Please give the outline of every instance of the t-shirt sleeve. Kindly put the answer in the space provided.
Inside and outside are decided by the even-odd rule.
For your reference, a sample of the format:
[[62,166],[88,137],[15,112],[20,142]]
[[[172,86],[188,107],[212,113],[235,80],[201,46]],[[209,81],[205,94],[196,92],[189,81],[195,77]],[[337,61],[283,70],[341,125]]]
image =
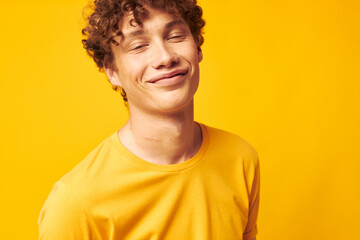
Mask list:
[[257,160],[254,171],[252,183],[250,189],[251,189],[249,197],[249,205],[248,220],[243,236],[243,240],[250,240],[255,238],[257,234],[258,230],[257,229],[257,221],[259,205],[259,201],[260,179],[260,173],[259,164],[258,160]]
[[79,200],[67,186],[62,182],[60,181],[55,183],[53,188],[44,205],[40,212],[38,220],[39,232],[39,240],[57,239],[58,240],[93,239],[92,234],[91,222],[84,208]]

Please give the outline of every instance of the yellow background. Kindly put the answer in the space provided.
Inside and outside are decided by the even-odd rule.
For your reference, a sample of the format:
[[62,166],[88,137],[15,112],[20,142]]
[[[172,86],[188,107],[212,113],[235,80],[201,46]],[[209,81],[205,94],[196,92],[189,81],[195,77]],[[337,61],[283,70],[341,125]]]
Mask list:
[[[247,1],[231,0],[227,1],[201,0],[207,23],[205,30],[204,59],[201,65],[201,85],[196,97],[196,120],[237,133],[255,146],[261,159],[261,196],[258,239],[289,239],[293,240],[316,239],[360,239],[359,223],[360,207],[360,109],[360,2],[356,0],[304,0],[300,1],[268,0]],[[0,124],[1,142],[0,147],[1,239],[37,239],[37,216],[54,182],[71,169],[105,138],[115,131],[126,121],[127,113],[119,95],[111,89],[104,74],[100,73],[82,48],[80,31],[83,23],[81,13],[86,0],[22,1],[3,1],[0,17],[1,44],[0,65]]]

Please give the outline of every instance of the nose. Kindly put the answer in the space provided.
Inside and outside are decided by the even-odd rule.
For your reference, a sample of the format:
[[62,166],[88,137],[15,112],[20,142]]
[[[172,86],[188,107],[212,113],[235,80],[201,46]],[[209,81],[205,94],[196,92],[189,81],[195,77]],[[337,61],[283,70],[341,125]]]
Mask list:
[[174,52],[174,49],[173,49],[165,43],[159,43],[153,45],[153,49],[152,56],[153,56],[152,63],[153,68],[157,69],[166,68],[170,68],[174,66],[178,63],[179,59],[178,55]]

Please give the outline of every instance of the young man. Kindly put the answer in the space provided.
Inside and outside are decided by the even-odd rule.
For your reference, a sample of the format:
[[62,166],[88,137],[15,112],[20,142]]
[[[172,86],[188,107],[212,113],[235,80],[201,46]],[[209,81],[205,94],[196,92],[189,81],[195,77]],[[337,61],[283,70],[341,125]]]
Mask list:
[[89,18],[89,24],[83,31],[87,38],[82,42],[100,68],[105,70],[109,80],[114,87],[121,89],[123,97],[128,103],[130,113],[128,122],[118,131],[105,140],[71,171],[57,182],[42,209],[39,218],[40,239],[171,239],[201,240],[218,239],[255,239],[257,232],[256,224],[259,201],[259,167],[256,151],[238,136],[194,122],[193,111],[193,97],[199,84],[199,63],[203,57],[200,47],[203,42],[201,30],[204,25],[201,8],[192,0],[97,0],[93,14]]

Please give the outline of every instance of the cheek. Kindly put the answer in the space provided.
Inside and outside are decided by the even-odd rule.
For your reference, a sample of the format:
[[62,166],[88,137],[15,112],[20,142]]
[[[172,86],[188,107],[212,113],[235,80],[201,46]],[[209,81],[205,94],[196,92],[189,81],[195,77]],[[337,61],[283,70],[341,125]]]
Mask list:
[[137,82],[141,82],[142,77],[146,69],[146,65],[142,64],[140,59],[133,59],[126,61],[122,61],[121,65],[122,67],[117,69],[119,69],[119,77],[124,86],[125,89],[127,85],[129,87]]
[[190,63],[195,64],[197,65],[202,59],[201,51],[200,53],[196,47],[195,47],[193,48],[187,53],[188,57],[188,59],[192,62]]

